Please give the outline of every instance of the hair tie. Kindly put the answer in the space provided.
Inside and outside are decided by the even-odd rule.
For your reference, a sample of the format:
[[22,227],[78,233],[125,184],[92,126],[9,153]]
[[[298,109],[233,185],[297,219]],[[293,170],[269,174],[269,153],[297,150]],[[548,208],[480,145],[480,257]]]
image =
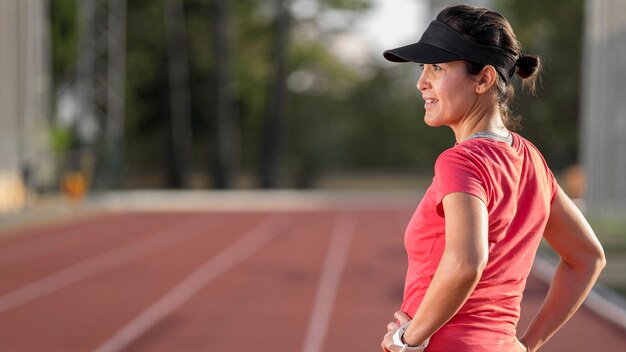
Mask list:
[[509,72],[509,78],[511,78],[515,75],[516,71],[516,67],[520,67],[520,59],[521,61],[524,57],[525,56],[521,53],[520,53],[513,66]]

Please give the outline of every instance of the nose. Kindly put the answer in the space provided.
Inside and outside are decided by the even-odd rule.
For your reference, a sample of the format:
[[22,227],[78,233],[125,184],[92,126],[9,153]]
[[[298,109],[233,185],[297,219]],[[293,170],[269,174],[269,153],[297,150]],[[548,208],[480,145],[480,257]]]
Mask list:
[[418,90],[421,91],[422,91],[426,90],[429,86],[429,81],[427,77],[427,71],[426,67],[424,67],[421,72],[418,80],[416,85]]

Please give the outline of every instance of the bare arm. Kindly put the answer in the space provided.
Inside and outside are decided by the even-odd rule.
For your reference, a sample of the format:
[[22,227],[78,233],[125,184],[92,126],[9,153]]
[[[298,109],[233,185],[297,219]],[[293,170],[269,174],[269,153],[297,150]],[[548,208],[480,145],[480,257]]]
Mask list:
[[451,318],[461,307],[474,289],[479,280],[488,258],[488,214],[485,204],[477,197],[464,193],[452,193],[445,196],[443,200],[443,205],[446,217],[446,246],[441,260],[430,285],[409,329],[404,334],[404,340],[410,345],[418,345],[435,332]]
[[551,207],[551,213],[545,230],[544,237],[561,258],[557,268],[547,296],[542,306],[522,338],[527,345],[530,351],[537,351],[575,312],[580,306],[595,282],[606,262],[603,250],[597,238],[587,221],[569,197],[559,188],[558,193]]

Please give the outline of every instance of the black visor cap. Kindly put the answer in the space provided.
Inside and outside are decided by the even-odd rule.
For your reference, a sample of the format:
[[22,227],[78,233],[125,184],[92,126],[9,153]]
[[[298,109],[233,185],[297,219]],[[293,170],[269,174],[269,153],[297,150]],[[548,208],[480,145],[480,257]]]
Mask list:
[[418,42],[386,51],[382,55],[388,60],[394,62],[412,62],[428,64],[443,63],[458,60],[464,60],[480,64],[494,66],[505,81],[513,76],[517,55],[495,46],[482,45],[474,43],[471,39],[465,37],[443,22],[435,20],[428,27]]

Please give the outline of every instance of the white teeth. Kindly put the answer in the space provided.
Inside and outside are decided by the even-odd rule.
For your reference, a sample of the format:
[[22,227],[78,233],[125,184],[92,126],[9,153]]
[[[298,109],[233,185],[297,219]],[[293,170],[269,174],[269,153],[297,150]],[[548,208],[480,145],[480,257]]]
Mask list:
[[429,104],[432,103],[433,103],[437,100],[433,99],[425,99],[425,102]]

